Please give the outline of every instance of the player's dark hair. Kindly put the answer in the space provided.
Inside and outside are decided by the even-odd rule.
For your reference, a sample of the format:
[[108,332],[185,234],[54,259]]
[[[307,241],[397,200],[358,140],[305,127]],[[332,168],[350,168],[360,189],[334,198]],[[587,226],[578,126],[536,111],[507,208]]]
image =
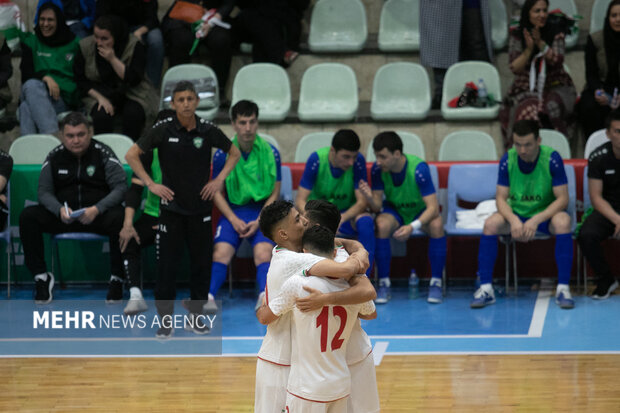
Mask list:
[[74,111],[66,115],[60,122],[59,129],[64,132],[64,128],[67,124],[74,127],[82,124],[86,125],[87,129],[90,128],[91,125],[87,117],[83,113]]
[[337,207],[332,203],[325,200],[315,199],[307,202],[305,206],[305,217],[309,220],[311,225],[317,224],[330,229],[333,233],[337,232],[341,217],[341,214]]
[[530,134],[533,134],[535,139],[539,139],[539,125],[538,121],[532,120],[518,120],[514,125],[513,129],[513,133],[520,137],[524,137]]
[[334,243],[335,233],[328,228],[319,225],[315,225],[308,228],[304,233],[302,237],[302,247],[312,253],[323,256],[330,256],[334,250]]
[[380,133],[374,138],[373,143],[373,151],[378,152],[386,148],[390,153],[394,153],[398,149],[402,155],[403,149],[403,144],[401,139],[397,133],[393,131],[386,131]]
[[279,222],[288,216],[291,210],[295,206],[290,201],[280,200],[276,200],[262,209],[259,219],[259,227],[262,233],[275,243],[273,232]]
[[244,116],[249,117],[255,115],[258,119],[259,109],[256,103],[252,101],[248,100],[241,100],[231,107],[231,119],[234,123],[238,116]]
[[331,145],[336,152],[340,150],[344,150],[356,152],[360,149],[361,145],[360,140],[358,136],[353,130],[349,129],[341,129],[334,134]]
[[612,111],[611,111],[607,117],[605,121],[605,126],[607,130],[609,130],[613,121],[620,121],[620,109],[616,109]]
[[176,93],[178,93],[188,91],[193,93],[196,97],[198,96],[194,85],[192,82],[186,80],[182,80],[177,83],[176,84],[172,92],[173,101]]

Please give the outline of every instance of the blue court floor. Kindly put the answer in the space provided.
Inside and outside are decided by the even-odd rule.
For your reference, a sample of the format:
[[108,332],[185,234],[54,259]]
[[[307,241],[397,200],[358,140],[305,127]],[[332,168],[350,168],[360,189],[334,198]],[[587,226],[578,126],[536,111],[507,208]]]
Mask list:
[[[426,302],[424,289],[418,299],[409,300],[405,288],[393,288],[393,297],[389,304],[378,306],[378,319],[361,322],[372,341],[376,360],[385,355],[425,354],[556,353],[620,353],[620,295],[613,295],[607,300],[597,301],[574,292],[576,307],[572,310],[560,310],[554,302],[554,289],[543,289],[522,285],[517,293],[499,297],[494,305],[476,311],[468,308],[474,288],[450,287],[442,305],[431,305]],[[55,289],[53,303],[42,306],[33,304],[31,286],[24,285],[12,291],[12,299],[6,300],[6,289],[1,290],[0,309],[0,357],[43,357],[47,356],[74,357],[86,356],[119,357],[161,356],[169,357],[204,356],[253,356],[258,352],[266,327],[259,324],[254,315],[255,293],[249,290],[235,290],[232,297],[225,293],[220,295],[221,312],[216,315],[212,333],[201,337],[183,330],[182,324],[177,324],[172,339],[163,341],[154,337],[157,326],[152,324],[157,315],[152,301],[148,311],[132,321],[121,316],[125,303],[108,305],[104,303],[106,288],[82,287]],[[74,311],[95,313],[95,328],[80,326]],[[186,313],[178,299],[174,313],[181,317]],[[186,290],[177,293],[178,298],[189,296]],[[53,311],[60,315],[54,328]],[[152,299],[152,290],[146,290],[145,297]],[[66,310],[72,310],[67,319]]]

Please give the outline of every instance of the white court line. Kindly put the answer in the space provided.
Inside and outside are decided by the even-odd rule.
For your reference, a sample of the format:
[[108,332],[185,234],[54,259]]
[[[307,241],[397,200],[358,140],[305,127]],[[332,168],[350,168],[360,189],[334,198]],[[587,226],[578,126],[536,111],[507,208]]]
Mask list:
[[372,352],[373,354],[374,364],[375,366],[379,366],[385,354],[389,344],[389,342],[376,342]]
[[546,289],[544,290],[539,290],[536,301],[535,306],[533,311],[531,323],[528,332],[528,336],[538,338],[542,337],[542,334],[547,313],[549,305],[550,298],[552,294],[552,290]]

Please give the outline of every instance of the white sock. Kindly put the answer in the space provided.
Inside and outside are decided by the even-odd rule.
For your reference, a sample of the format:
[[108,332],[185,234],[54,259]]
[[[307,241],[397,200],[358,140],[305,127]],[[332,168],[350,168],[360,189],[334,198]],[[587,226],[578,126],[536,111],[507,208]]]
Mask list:
[[46,272],[42,273],[41,273],[34,276],[35,282],[36,280],[47,281],[48,277],[48,273]]
[[214,301],[214,297],[210,292],[208,295],[208,301]]
[[380,278],[379,280],[379,284],[380,286],[389,287],[387,288],[391,287],[391,281],[389,278],[385,277],[386,278]]
[[130,299],[142,299],[143,297],[140,288],[136,287],[131,287],[130,290]]
[[568,284],[558,284],[556,290],[556,294],[558,294],[563,291],[570,291]]
[[111,275],[110,280],[111,281],[117,281],[122,283],[124,280],[124,279],[115,275]]
[[481,288],[485,291],[491,294],[494,292],[493,289],[493,287],[491,283],[483,283],[485,284],[481,284],[480,287]]

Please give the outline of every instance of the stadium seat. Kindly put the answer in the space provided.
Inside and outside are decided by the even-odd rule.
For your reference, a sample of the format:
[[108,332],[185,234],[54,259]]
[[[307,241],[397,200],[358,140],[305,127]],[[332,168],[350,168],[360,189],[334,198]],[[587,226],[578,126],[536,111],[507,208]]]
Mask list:
[[378,69],[374,78],[371,102],[371,116],[374,121],[382,121],[420,120],[426,118],[431,106],[431,98],[430,81],[426,71],[420,64],[404,62],[388,63]]
[[419,20],[419,0],[389,0],[384,3],[381,13],[379,30],[378,35],[378,48],[383,52],[411,52],[418,51],[420,43]]
[[112,133],[104,134],[95,135],[93,138],[109,146],[114,152],[117,157],[123,164],[127,164],[125,157],[126,154],[129,149],[134,143],[131,139],[125,135]]
[[549,129],[540,129],[539,133],[542,140],[542,144],[550,147],[557,151],[563,159],[571,159],[571,151],[569,143],[566,137],[562,133],[555,130]]
[[10,146],[9,153],[13,159],[14,164],[42,164],[46,158],[49,152],[61,143],[59,139],[52,135],[40,134],[34,134],[30,135],[25,135],[18,138]]
[[[67,233],[56,234],[51,237],[52,261],[51,265],[52,273],[56,274],[61,285],[63,284],[63,276],[60,263],[60,255],[58,243],[62,241],[97,242],[107,242],[109,237],[93,233],[81,232],[69,232]],[[121,277],[124,275],[114,274]]]
[[313,52],[359,52],[364,47],[368,35],[365,9],[361,1],[357,0],[318,0],[313,7],[310,24],[308,41],[309,49]]
[[591,153],[599,146],[609,141],[609,139],[606,134],[606,129],[602,129],[593,133],[589,136],[585,146],[584,155],[584,159],[588,159]]
[[494,140],[486,133],[479,131],[457,131],[451,133],[445,137],[440,146],[438,158],[439,161],[480,161],[484,160],[489,161],[498,160],[497,151]]
[[499,112],[499,103],[489,107],[481,108],[473,107],[449,108],[448,102],[462,93],[467,82],[473,82],[478,84],[479,79],[483,79],[487,89],[487,93],[497,101],[502,99],[500,78],[497,70],[494,66],[487,62],[477,61],[466,61],[457,63],[450,66],[446,73],[444,80],[441,107],[441,113],[445,120],[495,119]]
[[357,113],[359,103],[358,96],[358,87],[355,73],[349,66],[337,63],[323,63],[312,66],[306,70],[302,76],[298,109],[299,120],[306,122],[347,122],[353,120]]
[[279,144],[276,139],[272,136],[264,133],[258,133],[258,135],[272,145],[279,151],[280,149]]
[[[571,18],[578,16],[578,12],[577,7],[574,0],[549,0],[549,5],[548,10],[551,11],[556,9],[560,9],[565,15]],[[566,36],[565,41],[566,49],[570,49],[576,46],[579,37],[578,20],[575,24],[576,29],[570,34]]]
[[232,105],[243,99],[251,100],[257,104],[259,108],[260,122],[278,122],[284,120],[290,111],[291,103],[291,97],[290,82],[286,71],[280,66],[270,63],[255,63],[242,67],[237,73],[234,80],[232,91]]
[[12,270],[15,266],[15,258],[12,240],[11,237],[10,212],[10,180],[6,187],[7,200],[6,204],[9,211],[7,217],[7,225],[4,231],[0,232],[0,239],[6,243],[7,263],[7,298],[10,298],[11,290],[11,274]]
[[591,11],[591,15],[589,32],[592,33],[603,30],[607,9],[612,0],[594,0],[594,2]]
[[[423,144],[420,138],[416,134],[409,132],[400,131],[396,131],[403,143],[403,153],[415,155],[425,160],[425,149]],[[372,141],[368,146],[366,157],[366,162],[375,162],[376,160],[372,144]]]
[[219,109],[219,90],[216,76],[212,69],[207,66],[199,64],[183,64],[169,68],[165,73],[161,85],[161,89],[160,110],[170,108],[171,95],[175,85],[178,81],[185,80],[191,81],[195,87],[200,99],[196,114],[201,117],[208,120],[214,119]]
[[335,132],[315,132],[303,136],[297,145],[295,153],[294,162],[299,163],[305,163],[310,155],[317,150],[326,146],[330,146]]
[[489,6],[490,10],[492,27],[491,28],[491,35],[493,47],[495,49],[501,49],[506,46],[508,38],[508,23],[507,12],[503,0],[489,0]]

